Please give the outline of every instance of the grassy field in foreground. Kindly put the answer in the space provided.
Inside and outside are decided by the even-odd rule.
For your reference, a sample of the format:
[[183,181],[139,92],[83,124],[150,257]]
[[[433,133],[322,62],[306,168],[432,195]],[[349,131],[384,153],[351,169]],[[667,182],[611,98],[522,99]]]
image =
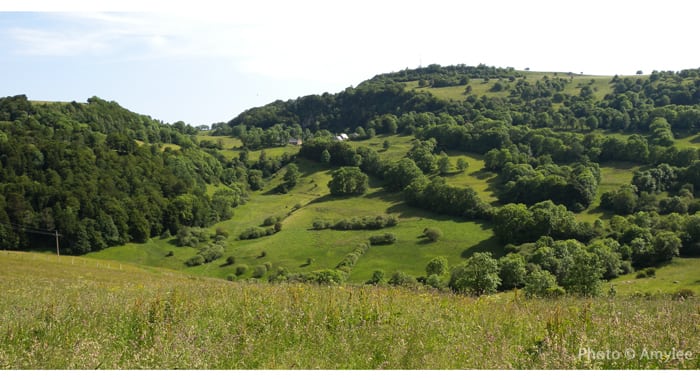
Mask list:
[[[133,369],[137,368],[226,369],[400,369],[504,368],[700,368],[700,304],[697,299],[674,300],[669,297],[624,297],[589,299],[529,300],[513,293],[475,299],[451,294],[382,287],[319,287],[294,284],[277,285],[231,282],[143,268],[96,260],[23,253],[0,252],[0,281],[4,286],[0,298],[0,369]],[[636,356],[616,360],[596,357],[593,352],[634,352]],[[649,352],[679,352],[691,352],[691,358],[658,356]]]

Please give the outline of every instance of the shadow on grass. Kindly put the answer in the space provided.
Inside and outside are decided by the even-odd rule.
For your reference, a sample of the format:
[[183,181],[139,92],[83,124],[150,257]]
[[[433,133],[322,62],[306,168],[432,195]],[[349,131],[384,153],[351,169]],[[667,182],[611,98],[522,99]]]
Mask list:
[[497,177],[496,173],[486,169],[482,169],[480,170],[470,174],[470,176],[480,180],[492,180],[496,178]]
[[487,239],[483,240],[476,244],[463,251],[461,255],[462,258],[467,258],[471,257],[474,253],[481,252],[490,252],[493,254],[493,258],[498,258],[504,255],[504,250],[501,244],[495,236],[492,236]]

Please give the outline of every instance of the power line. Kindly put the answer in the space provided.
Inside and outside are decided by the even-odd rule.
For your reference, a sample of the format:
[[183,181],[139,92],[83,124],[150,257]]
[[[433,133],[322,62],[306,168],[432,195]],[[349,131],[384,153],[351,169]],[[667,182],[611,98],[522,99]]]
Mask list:
[[58,230],[49,230],[43,229],[22,225],[17,223],[9,222],[0,222],[0,225],[8,227],[19,230],[26,233],[38,234],[43,235],[54,236],[56,240],[56,252],[59,257],[60,253],[59,239],[62,235],[58,233]]
[[0,222],[0,225],[6,226],[15,229],[20,229],[25,232],[45,235],[54,236],[56,230],[49,230],[37,228],[10,222]]

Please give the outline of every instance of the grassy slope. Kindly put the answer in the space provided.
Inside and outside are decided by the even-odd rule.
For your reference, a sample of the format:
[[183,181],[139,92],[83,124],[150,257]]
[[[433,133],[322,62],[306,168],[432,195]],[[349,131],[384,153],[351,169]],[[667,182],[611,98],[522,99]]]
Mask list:
[[[325,287],[236,283],[132,266],[96,260],[22,253],[0,252],[0,281],[5,287],[0,296],[0,369],[120,369],[131,368],[290,369],[358,369],[543,368],[700,368],[700,338],[696,331],[700,321],[698,299],[675,301],[667,297],[596,299],[527,300],[512,293],[476,299],[449,294],[380,287]],[[587,347],[597,351],[634,349],[638,356],[631,360],[592,359],[580,350]],[[644,349],[667,351],[674,349],[694,352],[692,360],[652,359],[641,355]]]
[[[493,251],[497,257],[502,253],[502,246],[493,238],[491,228],[486,224],[445,217],[402,205],[399,195],[387,193],[374,181],[369,192],[362,197],[342,198],[330,197],[327,186],[330,176],[329,168],[304,160],[297,160],[303,175],[298,186],[288,194],[275,194],[270,190],[277,186],[284,171],[273,177],[262,191],[253,194],[248,204],[236,207],[234,219],[212,226],[211,231],[218,227],[228,231],[230,236],[224,257],[213,263],[193,268],[184,268],[183,261],[196,254],[197,249],[175,247],[170,239],[152,239],[148,244],[131,244],[102,251],[89,256],[182,270],[186,272],[224,278],[236,269],[222,265],[228,255],[236,256],[236,265],[243,264],[252,267],[268,263],[275,267],[283,267],[292,272],[303,272],[334,267],[358,244],[378,231],[311,231],[310,227],[314,219],[321,218],[335,220],[349,217],[390,213],[400,217],[400,224],[386,231],[397,235],[398,243],[390,246],[374,247],[359,261],[350,277],[350,281],[360,283],[366,281],[376,269],[384,270],[388,275],[399,269],[413,275],[423,275],[425,264],[434,256],[446,256],[452,265],[475,251]],[[469,162],[469,168],[463,173],[453,172],[446,176],[448,183],[459,186],[468,185],[476,190],[481,198],[493,204],[499,205],[492,188],[495,174],[484,170],[482,156],[457,152],[448,152],[453,164],[461,156]],[[602,179],[597,198],[589,208],[578,215],[579,220],[592,222],[599,218],[606,219],[611,216],[599,209],[600,195],[630,181],[634,172],[640,166],[622,162],[601,165]],[[412,144],[413,136],[381,136],[371,139],[352,143],[357,146],[366,146],[377,150],[383,159],[394,160],[403,157]],[[288,214],[296,204],[304,205],[285,220],[283,230],[276,235],[255,240],[239,241],[235,238],[246,228],[260,225],[267,216]],[[437,227],[443,231],[445,237],[437,243],[428,244],[419,237],[425,227]],[[298,147],[267,149],[268,154],[280,154],[298,149]],[[237,139],[226,138],[223,142],[225,148],[236,148]],[[691,145],[692,136],[677,142]],[[391,143],[388,150],[381,148],[385,139]],[[254,160],[261,151],[252,151],[250,157]],[[305,265],[309,258],[313,259],[312,265]],[[164,257],[172,249],[174,256]],[[226,150],[237,156],[237,150]],[[263,250],[267,253],[266,257],[260,257]],[[251,271],[242,277],[250,277]]]
[[[328,196],[327,184],[330,179],[329,168],[301,159],[298,163],[304,175],[298,186],[288,194],[273,194],[270,190],[277,186],[284,171],[273,177],[262,191],[253,194],[248,204],[236,208],[233,220],[223,222],[210,229],[221,228],[231,233],[224,258],[210,264],[193,268],[184,268],[183,261],[196,254],[197,249],[175,247],[170,239],[154,239],[146,244],[134,244],[108,249],[90,256],[182,270],[187,272],[223,278],[235,271],[233,267],[222,266],[226,256],[236,256],[236,265],[245,264],[251,267],[268,263],[275,267],[281,266],[292,272],[302,272],[333,267],[358,244],[379,231],[313,231],[309,229],[315,218],[336,219],[347,217],[391,213],[401,218],[398,226],[386,231],[397,234],[398,243],[392,246],[374,247],[358,262],[349,279],[354,282],[365,282],[377,268],[389,273],[401,270],[413,275],[422,275],[426,263],[434,256],[446,256],[453,265],[473,252],[488,250],[500,255],[503,248],[494,240],[489,225],[444,217],[402,205],[398,195],[385,193],[375,181],[367,195],[357,198],[336,198]],[[463,173],[454,172],[445,176],[448,183],[458,186],[469,185],[486,201],[498,207],[498,201],[493,187],[496,174],[484,170],[483,156],[453,151],[447,152],[454,164],[460,156],[468,161],[470,167]],[[577,216],[580,221],[594,222],[597,218],[606,219],[611,216],[599,208],[601,194],[631,182],[632,174],[641,166],[623,162],[601,164],[602,179],[596,199],[589,208]],[[414,136],[380,135],[372,139],[352,142],[354,146],[364,146],[377,150],[384,160],[398,160],[409,150],[414,140]],[[305,206],[285,219],[283,231],[273,236],[247,241],[239,241],[235,238],[246,228],[260,225],[267,216],[288,214],[297,203]],[[564,92],[574,94],[581,86],[590,84],[597,89],[596,96],[603,96],[610,90],[609,77],[600,77],[575,75]],[[223,155],[229,158],[237,157],[242,143],[236,138],[201,135],[197,139],[217,142],[221,141]],[[425,227],[441,228],[445,236],[437,243],[427,244],[419,237]],[[472,81],[473,95],[507,96],[507,91],[496,93],[488,91],[495,81],[490,82]],[[439,96],[455,99],[464,99],[463,86],[422,90],[434,92]],[[298,152],[299,147],[286,146],[264,150],[270,156],[278,156],[286,152],[292,154]],[[696,145],[697,135],[676,139],[676,145],[680,148]],[[554,73],[525,72],[527,80],[533,81]],[[261,150],[249,153],[250,160],[258,160]],[[382,148],[384,141],[389,141],[390,146],[387,150]],[[165,254],[172,250],[175,256],[166,258]],[[312,265],[304,265],[310,257],[313,261]],[[417,86],[417,82],[408,82],[409,87]],[[609,134],[627,138],[623,134]],[[264,250],[267,257],[259,257]]]
[[697,294],[700,294],[700,259],[696,258],[676,258],[671,263],[657,269],[655,277],[636,279],[634,273],[622,276],[612,281],[613,284],[619,294],[631,295],[640,293],[647,294],[673,293],[683,289],[689,289],[693,291]]
[[[431,93],[440,99],[451,100],[463,100],[470,96],[506,97],[510,95],[510,90],[506,89],[496,92],[490,90],[497,81],[493,79],[487,82],[473,78],[468,85],[472,87],[471,93],[465,93],[466,85],[437,88],[423,87],[418,87],[418,81],[405,82],[408,90],[415,89],[419,91],[426,91]],[[570,76],[564,73],[540,72],[522,72],[526,80],[532,83],[538,80],[542,80],[546,75],[550,78],[561,77],[570,79],[562,93],[569,95],[578,95],[583,86],[590,85],[594,92],[594,97],[601,99],[612,91],[610,84],[611,77],[607,76],[577,75]],[[503,85],[513,85],[507,80],[502,80]]]

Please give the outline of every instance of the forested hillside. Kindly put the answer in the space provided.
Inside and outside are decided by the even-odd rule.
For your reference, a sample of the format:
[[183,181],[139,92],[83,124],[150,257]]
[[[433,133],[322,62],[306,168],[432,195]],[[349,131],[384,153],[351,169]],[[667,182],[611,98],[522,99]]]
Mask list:
[[[22,95],[0,99],[0,246],[4,249],[33,249],[55,244],[51,234],[57,230],[62,236],[64,253],[80,254],[130,242],[142,242],[165,233],[175,233],[183,226],[206,226],[231,217],[231,209],[245,200],[246,186],[237,183],[238,173],[202,150],[193,141],[194,128],[181,123],[168,125],[123,109],[118,104],[93,97],[86,103],[33,103]],[[226,188],[211,195],[207,194],[207,185],[226,183]]]

